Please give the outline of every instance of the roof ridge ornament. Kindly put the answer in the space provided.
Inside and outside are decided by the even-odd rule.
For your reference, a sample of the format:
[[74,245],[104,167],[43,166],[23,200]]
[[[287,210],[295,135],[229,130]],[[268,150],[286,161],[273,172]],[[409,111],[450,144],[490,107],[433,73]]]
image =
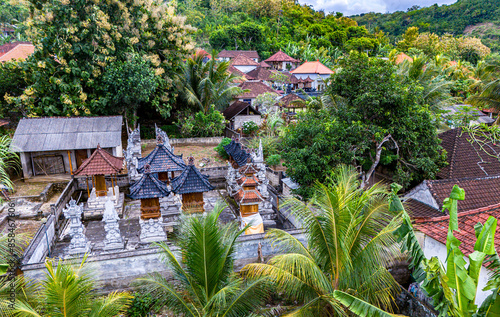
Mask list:
[[195,157],[191,156],[189,157],[188,158],[188,165],[193,166],[194,166],[194,158]]
[[148,164],[147,163],[144,167],[144,173],[148,174],[151,173],[151,166]]

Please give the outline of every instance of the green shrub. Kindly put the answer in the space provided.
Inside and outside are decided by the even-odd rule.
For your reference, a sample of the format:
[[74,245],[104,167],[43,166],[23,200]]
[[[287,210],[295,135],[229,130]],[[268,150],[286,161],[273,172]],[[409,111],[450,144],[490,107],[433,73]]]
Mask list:
[[259,127],[255,122],[251,121],[246,121],[248,122],[244,122],[242,126],[242,132],[246,135],[251,135],[251,134],[259,129]]
[[193,115],[192,114],[182,115],[180,117],[177,124],[179,126],[182,137],[211,137],[224,135],[223,134],[226,122],[224,117],[221,112],[217,111],[213,105],[211,105],[207,113],[200,111]]
[[170,124],[172,125],[165,125],[161,126],[161,129],[166,132],[170,139],[171,138],[177,138],[181,137],[178,127],[176,125]]
[[229,157],[227,153],[224,148],[224,146],[228,145],[231,141],[231,139],[229,138],[223,138],[223,140],[219,143],[217,147],[214,148],[214,149],[218,154],[221,157],[225,159],[229,159]]
[[267,165],[275,167],[276,166],[280,164],[281,160],[281,156],[279,154],[276,154],[269,156],[266,160]]
[[249,144],[248,147],[257,150],[259,146],[259,142],[262,141],[263,150],[264,158],[266,158],[279,152],[280,140],[279,138],[270,136],[263,136],[259,138],[253,138],[249,140]]
[[127,317],[139,317],[148,316],[154,310],[155,300],[151,295],[138,292],[136,292],[133,299],[131,304],[127,311]]

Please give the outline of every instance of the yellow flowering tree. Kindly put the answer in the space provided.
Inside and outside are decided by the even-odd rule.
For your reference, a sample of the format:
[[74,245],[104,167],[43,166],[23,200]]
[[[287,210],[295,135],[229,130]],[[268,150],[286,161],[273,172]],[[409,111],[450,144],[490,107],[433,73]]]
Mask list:
[[108,114],[109,104],[102,76],[113,63],[127,61],[132,54],[141,57],[154,72],[158,88],[149,99],[148,104],[159,112],[163,117],[168,117],[175,95],[172,78],[181,68],[182,62],[194,47],[190,39],[191,27],[184,24],[184,18],[174,15],[174,8],[159,0],[70,0],[58,0],[50,1],[30,0],[30,6],[33,16],[25,22],[30,37],[36,48],[34,54],[24,62],[18,64],[24,84],[23,90],[5,92],[0,90],[3,94],[1,102],[9,103],[15,110],[20,110],[26,115],[87,115]]

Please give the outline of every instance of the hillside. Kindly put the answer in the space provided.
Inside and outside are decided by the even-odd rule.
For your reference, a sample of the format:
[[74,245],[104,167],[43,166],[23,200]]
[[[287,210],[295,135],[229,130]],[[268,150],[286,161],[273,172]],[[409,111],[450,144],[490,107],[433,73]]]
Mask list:
[[445,5],[439,6],[436,4],[430,7],[422,8],[415,6],[409,9],[405,12],[400,11],[389,14],[375,13],[363,14],[351,17],[360,25],[364,25],[371,30],[377,27],[389,35],[393,39],[403,34],[408,27],[415,26],[419,28],[420,32],[433,32],[440,35],[447,33],[455,35],[476,36],[481,38],[486,45],[496,51],[500,51],[500,44],[498,41],[500,38],[500,0],[460,0],[450,5]]

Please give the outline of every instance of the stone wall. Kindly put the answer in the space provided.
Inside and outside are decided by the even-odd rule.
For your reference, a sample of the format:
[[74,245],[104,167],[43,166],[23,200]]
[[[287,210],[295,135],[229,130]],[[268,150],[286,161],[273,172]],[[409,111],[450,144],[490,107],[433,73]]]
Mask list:
[[282,172],[280,171],[275,171],[268,167],[266,167],[266,177],[269,181],[269,184],[275,187],[279,187],[282,176]]
[[30,244],[23,254],[23,258],[22,265],[43,262],[45,257],[49,256],[52,247],[54,243],[55,237],[55,227],[56,221],[54,215],[50,214],[48,217],[46,222],[40,226],[40,227],[30,243]]
[[51,213],[55,216],[56,224],[56,228],[58,228],[57,224],[58,224],[57,220],[58,220],[62,212],[66,205],[70,200],[74,192],[76,191],[77,187],[77,183],[76,179],[72,178],[67,184],[65,188],[59,197],[55,204],[51,204]]
[[[186,138],[176,139],[170,138],[169,140],[171,145],[175,147],[176,146],[200,145],[212,145],[216,146],[217,145],[222,141],[223,137],[219,137],[215,137],[195,138]],[[145,139],[141,140],[142,145],[143,144],[156,144],[156,139]]]
[[436,311],[429,305],[421,301],[420,301],[407,291],[401,287],[401,292],[396,298],[396,304],[398,308],[398,313],[405,316],[414,317],[436,317],[437,315]]

